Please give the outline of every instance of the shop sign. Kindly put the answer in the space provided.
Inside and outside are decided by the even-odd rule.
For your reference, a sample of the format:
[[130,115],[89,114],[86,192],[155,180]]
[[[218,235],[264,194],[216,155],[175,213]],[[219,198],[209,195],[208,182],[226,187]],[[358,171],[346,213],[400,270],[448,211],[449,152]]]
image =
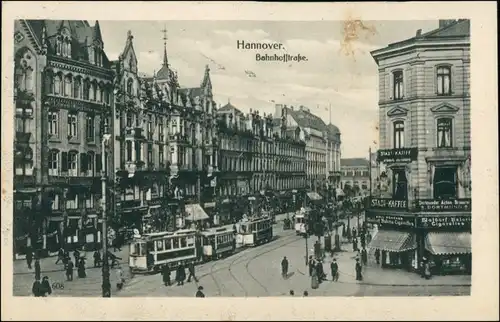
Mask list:
[[416,160],[418,155],[418,148],[401,148],[399,149],[390,149],[378,150],[377,155],[377,161],[387,164],[395,163],[400,162],[404,163],[404,162],[408,163]]
[[387,198],[371,198],[370,203],[370,207],[376,209],[381,209],[402,210],[406,210],[408,206],[408,204],[407,200],[399,200]]
[[471,224],[471,216],[420,216],[417,221],[419,227],[424,228],[470,228]]
[[471,211],[471,199],[458,199],[446,200],[422,199],[416,201],[416,208],[421,211]]
[[401,227],[412,227],[412,228],[416,226],[414,217],[403,216],[399,215],[389,214],[382,214],[371,212],[366,212],[366,219],[368,223],[376,224],[381,226],[386,225],[396,226]]

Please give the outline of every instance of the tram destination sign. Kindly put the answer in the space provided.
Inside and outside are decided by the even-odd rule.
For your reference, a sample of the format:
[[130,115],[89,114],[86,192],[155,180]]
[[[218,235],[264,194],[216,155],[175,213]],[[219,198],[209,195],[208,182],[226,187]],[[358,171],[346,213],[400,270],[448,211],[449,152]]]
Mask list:
[[397,163],[397,162],[408,163],[413,161],[417,159],[418,153],[418,148],[401,148],[399,149],[386,149],[378,150],[377,155],[377,161],[382,162],[386,164]]
[[386,226],[408,227],[412,227],[410,228],[416,227],[415,217],[411,216],[412,217],[406,216],[396,215],[392,214],[378,213],[368,211],[366,214],[366,218],[368,223],[376,224],[383,226],[388,225]]
[[416,208],[421,211],[471,211],[471,199],[463,199],[441,200],[426,199],[422,200],[416,200]]
[[419,216],[417,222],[418,227],[425,228],[471,228],[471,216]]

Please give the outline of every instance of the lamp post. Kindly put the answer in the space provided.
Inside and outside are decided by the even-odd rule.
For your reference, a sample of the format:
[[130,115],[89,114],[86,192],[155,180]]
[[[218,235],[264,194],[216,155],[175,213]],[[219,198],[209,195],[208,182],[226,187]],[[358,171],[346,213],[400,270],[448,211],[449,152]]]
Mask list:
[[106,198],[107,192],[106,181],[107,179],[106,144],[112,136],[109,134],[104,134],[102,141],[102,171],[101,175],[102,189],[102,225],[103,255],[102,278],[102,297],[111,297],[110,271],[109,270],[108,254],[107,245],[108,247],[107,229]]

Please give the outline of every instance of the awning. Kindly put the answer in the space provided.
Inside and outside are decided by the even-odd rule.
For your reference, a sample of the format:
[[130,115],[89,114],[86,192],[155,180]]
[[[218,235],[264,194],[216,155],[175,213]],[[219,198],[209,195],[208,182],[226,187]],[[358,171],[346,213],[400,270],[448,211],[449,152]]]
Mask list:
[[209,217],[203,209],[199,204],[188,204],[186,205],[185,206],[185,210],[187,214],[186,220],[191,221],[198,221],[208,219]]
[[385,251],[394,252],[402,252],[413,249],[417,248],[415,235],[407,232],[398,231],[390,230],[379,230],[372,240],[368,246],[373,249],[377,249]]
[[434,255],[457,254],[469,254],[472,252],[471,245],[471,233],[467,232],[429,232],[425,238],[425,247],[430,253]]
[[314,192],[308,192],[307,195],[310,199],[314,201],[321,200],[322,198],[318,193]]

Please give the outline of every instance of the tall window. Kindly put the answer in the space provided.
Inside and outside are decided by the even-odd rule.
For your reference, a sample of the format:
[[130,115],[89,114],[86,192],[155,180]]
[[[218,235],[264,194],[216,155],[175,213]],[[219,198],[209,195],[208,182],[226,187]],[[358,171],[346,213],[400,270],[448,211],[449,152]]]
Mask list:
[[94,176],[95,172],[94,173],[95,167],[94,165],[95,161],[95,156],[93,153],[89,152],[87,155],[87,169],[88,173],[90,176]]
[[67,194],[66,201],[66,209],[78,209],[78,195],[74,192],[70,192]]
[[33,116],[33,108],[24,106],[20,108],[16,108],[16,122],[15,126],[16,128],[16,132],[20,132],[25,133],[29,132],[29,121]]
[[131,112],[127,112],[126,117],[126,126],[128,127],[132,127],[133,125],[133,117]]
[[404,83],[403,82],[403,72],[401,71],[394,71],[393,74],[393,96],[395,100],[402,99],[404,94],[403,87]]
[[159,149],[159,164],[162,166],[164,166],[164,147],[161,143],[158,147]]
[[159,141],[164,141],[164,127],[163,118],[161,117],[159,117],[158,123]]
[[33,91],[33,70],[32,66],[34,66],[33,57],[32,53],[26,49],[23,49],[22,55],[19,55],[19,60],[16,61],[16,71],[15,69],[16,77],[15,79],[16,83],[16,87],[20,90]]
[[77,114],[75,113],[69,113],[68,116],[68,136],[73,137],[77,137],[78,132],[77,129],[78,129],[77,122]]
[[393,198],[395,199],[402,200],[406,200],[407,198],[407,181],[406,174],[404,169],[394,169],[393,172]]
[[65,77],[64,90],[64,96],[71,96],[72,94],[72,77],[69,75]]
[[94,81],[91,85],[90,90],[90,95],[89,93],[90,99],[90,100],[95,101],[96,99],[97,86],[95,82]]
[[91,86],[89,81],[87,80],[84,81],[83,94],[83,99],[85,100],[89,100],[90,96],[90,90]]
[[128,161],[132,161],[133,150],[132,145],[132,141],[128,140],[126,142],[126,160]]
[[55,150],[53,150],[49,152],[49,160],[48,162],[49,176],[58,176],[59,174],[59,151]]
[[394,148],[403,148],[404,146],[404,122],[402,121],[397,121],[393,123],[394,129],[394,137],[393,144]]
[[97,102],[101,102],[102,101],[101,90],[100,86],[98,85],[96,85],[95,99]]
[[62,80],[61,75],[55,75],[53,85],[54,83],[54,88],[53,92],[54,94],[59,95],[61,92],[61,86]]
[[127,94],[131,96],[133,93],[133,81],[131,78],[127,80]]
[[452,145],[452,119],[450,118],[441,118],[437,120],[437,146],[440,147],[451,147]]
[[457,167],[436,167],[433,180],[433,193],[435,199],[448,199],[457,197]]
[[148,166],[152,166],[153,164],[153,146],[152,144],[148,144],[147,149],[147,158]]
[[68,153],[68,175],[71,176],[78,176],[78,154],[76,151],[72,151]]
[[81,98],[81,79],[79,78],[75,78],[74,80],[74,84],[73,88],[74,94],[73,96],[76,98]]
[[153,127],[153,119],[152,115],[149,115],[148,118],[148,140],[153,140],[153,132],[154,134]]
[[437,70],[437,94],[440,95],[451,95],[451,71],[450,67],[439,67]]
[[94,115],[90,114],[88,114],[86,118],[86,133],[87,141],[92,142],[94,141],[95,137],[95,119]]
[[48,113],[48,131],[49,135],[56,136],[58,135],[58,112],[54,111],[52,111]]

